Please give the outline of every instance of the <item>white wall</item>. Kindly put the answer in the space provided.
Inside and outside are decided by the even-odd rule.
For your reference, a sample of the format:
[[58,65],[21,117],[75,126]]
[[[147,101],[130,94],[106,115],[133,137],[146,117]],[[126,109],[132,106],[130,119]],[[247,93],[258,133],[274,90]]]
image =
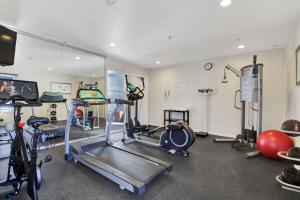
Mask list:
[[288,70],[287,77],[289,81],[288,82],[288,91],[287,96],[288,94],[287,114],[287,118],[291,118],[295,119],[300,120],[300,86],[296,86],[296,67],[295,56],[295,52],[297,48],[300,44],[300,18],[298,22],[295,26],[295,30],[291,35],[290,42],[288,47],[286,51],[286,63]]
[[[230,83],[224,84],[221,83],[223,76],[223,72],[225,64],[231,64],[237,68],[239,68],[252,63],[252,55],[258,54],[258,62],[264,64],[263,95],[264,102],[263,105],[263,129],[275,129],[280,128],[281,122],[285,118],[286,106],[286,75],[285,77],[286,70],[284,64],[284,49],[277,49],[266,51],[253,53],[207,60],[150,70],[150,87],[149,110],[150,124],[162,125],[163,121],[163,110],[175,107],[188,107],[190,111],[190,125],[196,131],[202,130],[202,99],[197,90],[201,88],[212,88],[216,90],[216,94],[211,97],[210,108],[208,111],[210,115],[209,120],[209,127],[212,134],[228,136],[233,136],[240,131],[240,111],[233,108],[234,96],[234,91],[239,89],[239,78],[227,71],[227,77]],[[207,62],[211,62],[215,65],[211,71],[205,71],[202,66]],[[187,90],[182,90],[174,87],[182,86],[185,81],[187,84]],[[163,94],[166,89],[170,89],[170,96],[166,98]]]
[[[137,75],[142,76],[146,78],[146,80],[149,75],[149,70],[141,67],[139,66],[134,65],[118,60],[117,59],[109,57],[105,59],[105,64],[106,70],[110,71],[123,72],[127,74],[130,81],[135,75]],[[149,99],[148,88],[149,86],[146,84],[145,96],[144,96],[139,118],[142,124],[146,124],[148,123],[149,109],[149,102],[148,104]],[[131,112],[132,116],[134,115],[134,112]],[[134,109],[132,106],[132,111],[134,111]]]

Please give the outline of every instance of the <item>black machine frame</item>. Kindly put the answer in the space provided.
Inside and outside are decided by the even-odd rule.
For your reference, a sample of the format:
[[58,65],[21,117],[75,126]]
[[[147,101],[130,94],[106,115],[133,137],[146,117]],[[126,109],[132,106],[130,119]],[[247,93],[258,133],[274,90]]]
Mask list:
[[[194,143],[195,139],[195,135],[194,131],[190,128],[188,124],[183,121],[179,121],[175,123],[171,123],[167,125],[159,127],[155,126],[145,125],[141,125],[138,119],[138,101],[144,98],[144,94],[145,86],[143,77],[139,77],[142,83],[142,88],[137,87],[139,86],[134,86],[129,83],[128,80],[127,74],[125,74],[125,78],[127,89],[127,93],[128,101],[134,103],[135,107],[135,112],[134,123],[131,117],[131,105],[127,105],[127,120],[126,127],[127,139],[124,132],[122,141],[124,144],[132,142],[136,142],[150,146],[159,148],[168,152],[172,154],[178,153],[184,156],[189,156],[188,148]],[[146,140],[143,136],[149,137],[158,140],[158,142],[154,142]],[[160,133],[158,137],[155,133]],[[130,87],[134,87],[134,89],[130,89]]]
[[[234,138],[215,138],[213,142],[231,142],[233,148],[239,149],[249,145],[250,147],[254,147],[258,136],[262,131],[262,123],[263,101],[263,63],[257,63],[257,55],[254,55],[252,61],[252,65],[248,65],[243,67],[239,70],[228,64],[225,66],[224,73],[224,77],[221,83],[227,83],[226,70],[230,70],[232,72],[238,77],[240,78],[240,90],[235,91],[234,108],[241,110],[241,132]],[[249,128],[246,127],[246,116],[247,112],[246,109],[248,103],[249,107],[248,112],[254,116],[255,111],[256,113],[256,123]],[[259,155],[260,151],[252,151],[244,154],[244,157],[251,158]],[[241,105],[240,108],[237,104],[236,96],[240,93],[240,101]],[[254,108],[254,103],[256,103],[258,107]]]
[[[7,175],[6,180],[0,183],[0,187],[13,186],[14,191],[5,196],[5,200],[12,200],[14,196],[18,194],[20,190],[23,183],[27,181],[27,192],[32,200],[39,200],[37,192],[41,186],[41,174],[40,169],[42,166],[43,162],[48,162],[52,160],[52,157],[49,155],[42,161],[37,166],[37,145],[39,136],[41,133],[38,128],[40,124],[47,123],[47,120],[44,118],[33,118],[27,121],[28,125],[35,127],[35,131],[32,140],[32,144],[30,145],[26,142],[23,133],[23,127],[26,123],[21,123],[21,107],[32,107],[41,106],[42,104],[39,100],[37,82],[16,80],[12,82],[27,83],[34,83],[36,98],[34,99],[28,99],[25,97],[17,94],[6,97],[0,97],[0,106],[7,106],[14,107],[15,136],[10,135],[12,142],[10,147],[11,149],[9,159]],[[12,80],[0,79],[0,81],[12,81]],[[14,178],[12,178],[11,172],[14,172]]]

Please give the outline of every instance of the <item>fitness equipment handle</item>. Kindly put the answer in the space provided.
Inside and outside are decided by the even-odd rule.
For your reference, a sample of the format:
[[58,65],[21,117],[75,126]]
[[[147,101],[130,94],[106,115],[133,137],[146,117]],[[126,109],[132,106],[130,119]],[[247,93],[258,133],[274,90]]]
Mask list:
[[254,55],[253,58],[253,68],[252,73],[255,77],[257,73],[257,55]]
[[[138,87],[135,87],[135,92],[138,88],[141,92],[144,91],[145,88],[144,77],[140,76],[142,77],[136,77],[139,78],[142,82],[143,88],[142,89]],[[125,74],[126,85],[128,89],[129,84],[128,80],[128,76],[129,75]]]
[[[2,101],[0,101],[0,106],[12,106],[17,107],[15,106],[22,107],[28,107],[37,106],[41,106],[42,104],[38,98],[37,101],[32,101],[28,99],[23,96],[19,95],[14,95]],[[5,104],[9,102],[12,101],[12,103],[10,104]],[[19,101],[21,101],[28,103],[26,104]]]
[[125,75],[126,84],[127,90],[129,85],[128,78],[128,77],[126,73]]
[[91,103],[87,101],[81,99],[77,99],[75,98],[73,99],[72,100],[72,104],[76,106],[80,106],[87,107],[90,105],[98,105],[115,104],[121,104],[134,105],[134,103],[133,102],[122,99],[114,99],[110,98],[106,99],[105,100],[98,103]]
[[144,77],[137,77],[142,81],[143,87],[141,90],[142,91],[144,91],[145,88]]

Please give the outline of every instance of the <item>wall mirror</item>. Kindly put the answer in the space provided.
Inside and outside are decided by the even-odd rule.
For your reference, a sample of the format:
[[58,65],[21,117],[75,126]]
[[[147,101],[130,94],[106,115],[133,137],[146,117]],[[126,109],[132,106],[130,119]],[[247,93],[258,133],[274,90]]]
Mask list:
[[300,85],[300,45],[299,45],[296,51],[296,85]]
[[[88,89],[92,88],[100,90],[106,97],[105,84],[105,58],[97,55],[86,52],[68,47],[63,45],[62,54],[62,58],[63,62],[62,66],[62,77],[61,90],[64,86],[66,90],[67,89],[71,88],[71,91],[63,91],[66,93],[64,95],[67,99],[70,105],[71,99],[77,97],[79,90],[83,88]],[[73,131],[71,135],[72,135],[73,139],[103,135],[105,131],[106,120],[105,107],[104,105],[92,105],[85,108],[86,107],[77,108],[74,118],[74,126],[72,127]],[[81,134],[83,130],[84,134]]]
[[[40,96],[45,92],[53,92],[61,94],[67,103],[46,102],[40,107],[22,109],[23,113],[22,120],[25,121],[32,115],[46,117],[50,118],[51,124],[45,127],[44,131],[47,132],[41,141],[41,146],[46,145],[62,144],[65,138],[63,138],[68,112],[71,107],[71,99],[76,98],[79,87],[88,87],[96,83],[97,87],[104,95],[106,94],[105,77],[105,60],[103,56],[99,56],[98,54],[64,44],[59,42],[46,39],[32,35],[18,32],[14,66],[0,67],[0,77],[2,77],[19,80],[36,81],[38,85]],[[70,140],[103,135],[105,132],[106,119],[105,110],[105,106],[97,106],[90,108],[79,108],[77,113],[74,114],[74,122],[71,131]],[[8,107],[0,107],[0,138],[5,137],[5,125],[8,123],[13,123],[13,110]],[[3,158],[9,151],[9,145],[4,144],[0,144],[0,158]],[[29,128],[27,133],[31,134]],[[50,137],[54,135],[59,137]]]

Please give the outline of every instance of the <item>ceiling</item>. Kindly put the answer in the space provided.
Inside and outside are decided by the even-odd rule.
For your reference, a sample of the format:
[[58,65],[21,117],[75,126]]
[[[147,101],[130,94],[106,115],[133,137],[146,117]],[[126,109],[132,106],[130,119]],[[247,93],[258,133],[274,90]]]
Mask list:
[[[69,43],[100,53],[120,59],[139,66],[151,68],[170,65],[198,60],[249,52],[256,50],[261,50],[286,47],[293,27],[300,15],[300,0],[232,0],[232,4],[227,7],[220,7],[220,0],[118,0],[112,5],[107,4],[107,0],[91,0],[87,1],[77,0],[33,0],[29,1],[15,0],[0,0],[0,23],[16,27],[26,31]],[[236,47],[242,43],[246,46],[243,50]],[[111,42],[116,44],[115,48],[110,46]],[[159,59],[160,65],[156,63]]]

